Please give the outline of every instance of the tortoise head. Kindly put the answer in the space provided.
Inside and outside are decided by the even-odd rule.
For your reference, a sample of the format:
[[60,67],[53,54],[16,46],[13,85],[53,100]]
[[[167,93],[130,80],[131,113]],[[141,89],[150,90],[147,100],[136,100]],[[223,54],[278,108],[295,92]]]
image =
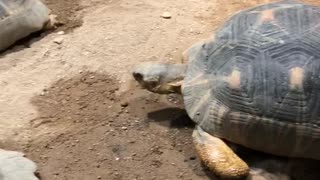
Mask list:
[[177,93],[181,93],[181,88],[182,82],[184,78],[186,69],[187,66],[182,64],[177,64],[155,63],[143,63],[138,65],[133,68],[132,74],[136,81],[138,81],[141,86],[146,89],[152,92],[162,94]]

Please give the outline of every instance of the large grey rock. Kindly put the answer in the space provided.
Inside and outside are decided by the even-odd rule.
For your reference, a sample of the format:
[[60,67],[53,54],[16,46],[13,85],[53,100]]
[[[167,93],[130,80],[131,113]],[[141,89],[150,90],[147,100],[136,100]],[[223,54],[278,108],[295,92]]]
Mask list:
[[0,180],[38,180],[38,179],[34,174],[37,168],[36,164],[30,160],[24,157],[24,154],[20,152],[11,151],[7,151],[2,149],[0,149]]

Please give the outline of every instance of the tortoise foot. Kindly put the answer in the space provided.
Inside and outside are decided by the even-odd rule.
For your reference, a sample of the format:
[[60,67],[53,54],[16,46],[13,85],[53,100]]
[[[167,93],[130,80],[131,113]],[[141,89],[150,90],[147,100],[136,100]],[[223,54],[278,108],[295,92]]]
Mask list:
[[247,164],[241,159],[228,147],[224,141],[205,132],[198,126],[193,133],[193,141],[197,152],[200,158],[208,168],[212,171],[218,176],[222,178],[231,179],[241,179],[247,177],[249,173],[249,168]]

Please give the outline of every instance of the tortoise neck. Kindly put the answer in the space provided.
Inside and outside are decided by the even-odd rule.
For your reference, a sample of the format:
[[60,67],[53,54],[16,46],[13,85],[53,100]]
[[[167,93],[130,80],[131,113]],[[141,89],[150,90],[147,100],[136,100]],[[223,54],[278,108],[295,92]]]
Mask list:
[[187,67],[187,65],[185,64],[169,64],[167,70],[167,78],[173,80],[182,80],[184,79]]
[[167,82],[168,84],[168,92],[173,93],[181,94],[181,88],[183,81],[184,77],[185,79],[185,74],[187,69],[187,65],[185,64],[169,64],[167,68],[167,73],[163,80]]

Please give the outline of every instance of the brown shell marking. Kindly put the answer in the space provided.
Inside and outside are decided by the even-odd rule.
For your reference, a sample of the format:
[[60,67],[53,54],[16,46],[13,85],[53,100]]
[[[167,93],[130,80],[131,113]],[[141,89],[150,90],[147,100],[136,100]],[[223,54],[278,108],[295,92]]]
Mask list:
[[227,77],[227,81],[229,85],[232,89],[240,89],[241,77],[241,72],[238,70],[233,70],[231,74]]
[[260,20],[258,20],[262,23],[263,22],[267,22],[274,21],[275,19],[274,14],[274,10],[272,9],[268,9],[270,10],[265,10],[261,12]]
[[290,88],[293,89],[302,89],[303,83],[303,76],[304,70],[300,67],[295,67],[291,69],[290,70]]

